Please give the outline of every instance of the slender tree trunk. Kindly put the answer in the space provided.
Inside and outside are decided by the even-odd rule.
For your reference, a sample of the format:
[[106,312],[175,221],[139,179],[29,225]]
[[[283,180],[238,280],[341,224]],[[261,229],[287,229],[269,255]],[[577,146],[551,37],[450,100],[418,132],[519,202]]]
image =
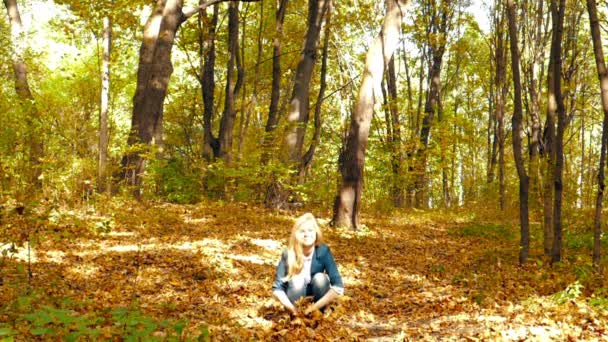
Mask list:
[[540,157],[542,140],[541,107],[541,92],[539,88],[543,81],[544,74],[545,52],[546,42],[544,30],[544,0],[537,0],[534,8],[533,1],[525,4],[532,12],[530,20],[525,21],[526,25],[526,29],[524,30],[529,38],[529,60],[524,63],[526,71],[524,73],[528,90],[529,98],[529,106],[528,110],[531,122],[529,151],[530,155],[530,165],[529,169],[531,192],[538,194],[539,203],[542,200],[542,181],[540,165],[541,161]]
[[529,230],[528,195],[529,181],[524,164],[522,140],[523,129],[522,124],[523,119],[522,96],[522,92],[520,70],[520,63],[518,46],[517,27],[517,15],[514,0],[507,0],[507,8],[511,56],[511,65],[513,77],[514,91],[514,113],[512,118],[513,144],[514,155],[519,181],[520,219],[521,235],[519,259],[520,265],[523,265],[527,260],[529,252]]
[[557,33],[557,23],[553,17],[552,22],[552,33],[550,53],[547,77],[547,86],[548,92],[547,111],[544,136],[544,148],[545,166],[543,190],[544,194],[543,198],[544,246],[545,255],[551,256],[554,237],[553,208],[554,188],[555,152],[555,126],[557,106],[555,91],[555,62],[559,48],[560,42],[556,41]]
[[324,101],[325,92],[327,85],[326,81],[328,52],[330,31],[329,31],[331,19],[332,0],[327,0],[329,8],[327,15],[324,37],[324,43],[322,55],[322,60],[320,80],[320,87],[315,106],[314,119],[314,132],[312,141],[307,151],[302,158],[302,163],[299,171],[301,179],[312,162],[315,151],[320,141],[321,129],[322,124],[321,115],[322,105]]
[[241,160],[242,156],[242,149],[246,133],[246,121],[248,123],[248,111],[245,110],[246,104],[246,77],[245,64],[246,58],[245,54],[246,48],[246,19],[249,13],[249,4],[247,4],[244,11],[242,11],[240,22],[242,23],[241,36],[240,35],[241,43],[239,49],[239,57],[237,60],[237,66],[238,76],[241,80],[240,85],[241,91],[236,91],[241,93],[240,114],[238,140],[237,153],[237,161]]
[[329,1],[325,0],[308,0],[308,12],[307,31],[303,47],[302,55],[297,67],[295,77],[295,82],[290,102],[289,112],[287,116],[288,130],[286,137],[286,141],[287,155],[289,160],[297,164],[301,164],[302,152],[306,128],[309,118],[309,103],[310,83],[314,67],[317,57],[317,50],[323,18],[328,8]]
[[[256,63],[254,69],[254,77],[252,94],[252,98],[247,110],[246,118],[245,120],[244,129],[242,133],[243,138],[239,139],[239,156],[241,155],[243,148],[244,140],[244,136],[246,136],[250,122],[252,112],[254,111],[257,105],[257,98],[259,78],[259,72],[263,47],[262,39],[262,35],[264,27],[264,2],[260,0],[260,14],[258,31],[257,40],[257,52]],[[243,46],[243,60],[245,53],[244,43]],[[243,91],[243,98],[245,95],[245,91]],[[243,32],[243,37],[245,35]]]
[[403,207],[403,185],[401,173],[402,164],[401,149],[401,123],[397,101],[397,81],[396,77],[394,57],[392,57],[388,65],[387,76],[387,85],[389,102],[388,105],[388,110],[390,114],[388,122],[389,121],[391,128],[390,136],[391,160],[392,177],[393,179],[391,191],[392,202],[395,207]]
[[496,128],[494,145],[497,147],[496,154],[497,159],[499,188],[499,206],[501,210],[505,210],[506,203],[505,196],[506,191],[505,176],[505,117],[507,92],[507,52],[505,26],[505,19],[504,15],[505,11],[500,10],[495,20],[496,32],[496,40],[495,63],[496,67],[495,82],[495,112]]
[[103,50],[101,77],[101,101],[99,121],[99,150],[97,187],[99,193],[105,192],[107,183],[107,169],[108,147],[109,142],[108,127],[110,75],[110,64],[111,42],[112,30],[110,17],[104,17],[103,22],[103,35],[102,42]]
[[263,152],[261,160],[262,164],[266,164],[270,156],[270,150],[274,140],[274,136],[279,120],[279,103],[281,88],[281,65],[280,61],[281,55],[281,41],[283,29],[283,24],[288,1],[289,0],[277,0],[277,6],[275,18],[276,22],[276,31],[273,43],[273,57],[271,98],[267,122],[265,128],[265,132],[262,145]]
[[595,268],[599,270],[600,266],[600,245],[602,230],[601,225],[603,200],[603,196],[605,188],[605,172],[606,150],[608,147],[608,71],[606,67],[602,44],[601,32],[597,12],[596,0],[586,0],[589,15],[590,25],[596,65],[601,93],[601,99],[603,114],[603,122],[600,154],[598,174],[598,189],[596,201],[594,220],[594,235],[593,264]]
[[562,179],[564,159],[563,152],[563,142],[566,123],[566,116],[564,102],[561,87],[562,54],[561,49],[561,45],[563,30],[563,24],[565,9],[565,0],[560,0],[558,8],[557,0],[551,0],[551,7],[552,19],[554,22],[554,33],[555,39],[552,43],[552,53],[555,48],[554,56],[553,73],[554,90],[555,100],[557,104],[557,113],[558,125],[555,143],[554,195],[553,218],[553,224],[554,236],[552,248],[552,262],[556,262],[561,261],[562,237],[561,213],[563,184]]
[[235,102],[237,94],[238,75],[235,76],[235,68],[238,58],[238,43],[239,27],[238,2],[232,1],[229,3],[228,16],[228,51],[229,55],[226,74],[226,86],[224,106],[224,111],[221,119],[219,136],[220,150],[219,157],[224,159],[225,163],[230,163],[232,158],[232,152],[233,132],[236,116]]
[[390,60],[399,42],[399,34],[407,1],[387,0],[387,11],[381,33],[370,47],[367,53],[364,72],[356,106],[352,114],[345,148],[340,155],[338,164],[341,176],[341,182],[334,206],[333,224],[357,230],[358,225],[358,216],[363,185],[363,174],[365,158],[365,154],[373,112],[374,98],[374,89],[379,89],[384,71],[384,67]]
[[29,147],[29,162],[31,170],[28,181],[29,184],[37,187],[41,186],[40,177],[42,173],[40,160],[43,156],[44,150],[43,142],[40,138],[39,119],[39,113],[35,105],[35,101],[30,89],[29,85],[25,60],[25,53],[27,49],[27,44],[23,31],[24,31],[17,2],[16,0],[4,0],[4,4],[7,10],[11,34],[12,61],[15,80],[15,89],[25,116],[26,125],[28,126],[27,138]]
[[[452,9],[450,3],[442,0],[440,4],[433,3],[428,5],[431,12],[431,18],[429,19],[428,42],[428,47],[430,52],[431,62],[429,66],[428,81],[428,87],[424,109],[424,115],[420,132],[420,141],[418,149],[416,153],[416,162],[417,176],[415,189],[415,206],[420,209],[428,206],[427,180],[426,170],[428,154],[427,150],[430,138],[431,129],[434,119],[435,114],[438,109],[441,93],[441,72],[443,60],[452,13]],[[442,36],[442,39],[437,39],[436,36]]]
[[[203,156],[205,160],[210,161],[219,155],[219,141],[213,134],[212,128],[214,115],[215,71],[215,61],[216,57],[215,46],[215,37],[218,18],[218,5],[214,5],[212,17],[208,17],[205,10],[200,10],[199,21],[199,54],[201,57],[201,73],[199,79],[201,86],[202,98],[204,106],[203,123],[204,127],[203,140]],[[203,4],[204,0],[199,0],[199,4]]]

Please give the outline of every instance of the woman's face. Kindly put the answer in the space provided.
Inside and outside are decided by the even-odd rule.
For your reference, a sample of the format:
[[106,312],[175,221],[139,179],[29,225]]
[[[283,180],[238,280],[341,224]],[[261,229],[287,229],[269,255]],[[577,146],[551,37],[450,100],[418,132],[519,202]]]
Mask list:
[[314,245],[316,238],[316,232],[315,227],[313,222],[306,222],[299,226],[296,231],[296,239],[302,246],[307,247]]

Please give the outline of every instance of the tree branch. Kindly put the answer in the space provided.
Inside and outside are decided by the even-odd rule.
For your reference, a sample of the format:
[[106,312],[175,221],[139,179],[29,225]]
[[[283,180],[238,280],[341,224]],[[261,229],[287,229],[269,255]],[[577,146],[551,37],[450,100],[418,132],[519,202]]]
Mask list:
[[[183,21],[185,21],[200,11],[205,9],[210,6],[221,2],[230,1],[228,0],[210,0],[193,9],[187,11],[183,13]],[[235,1],[246,2],[257,2],[261,0],[237,0]]]

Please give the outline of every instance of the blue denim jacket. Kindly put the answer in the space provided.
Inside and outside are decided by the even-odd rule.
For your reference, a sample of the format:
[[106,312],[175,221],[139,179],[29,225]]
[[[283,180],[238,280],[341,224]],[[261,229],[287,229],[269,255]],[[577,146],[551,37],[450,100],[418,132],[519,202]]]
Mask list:
[[[328,246],[324,244],[315,247],[315,248],[311,264],[311,278],[317,273],[325,272],[329,277],[331,286],[344,288],[344,286],[335,261]],[[281,259],[277,266],[275,278],[272,288],[273,290],[280,290],[287,291],[287,282],[282,279],[287,275],[287,251],[283,251]]]

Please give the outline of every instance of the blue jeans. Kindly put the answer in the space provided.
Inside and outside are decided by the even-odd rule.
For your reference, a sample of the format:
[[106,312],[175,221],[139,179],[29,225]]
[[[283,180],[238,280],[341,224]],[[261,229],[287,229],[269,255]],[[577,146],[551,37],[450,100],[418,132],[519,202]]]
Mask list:
[[324,273],[316,273],[312,278],[310,284],[306,285],[302,282],[290,281],[288,282],[287,295],[291,302],[294,303],[299,299],[306,296],[313,296],[315,303],[321,298],[329,291],[330,287],[329,277]]

